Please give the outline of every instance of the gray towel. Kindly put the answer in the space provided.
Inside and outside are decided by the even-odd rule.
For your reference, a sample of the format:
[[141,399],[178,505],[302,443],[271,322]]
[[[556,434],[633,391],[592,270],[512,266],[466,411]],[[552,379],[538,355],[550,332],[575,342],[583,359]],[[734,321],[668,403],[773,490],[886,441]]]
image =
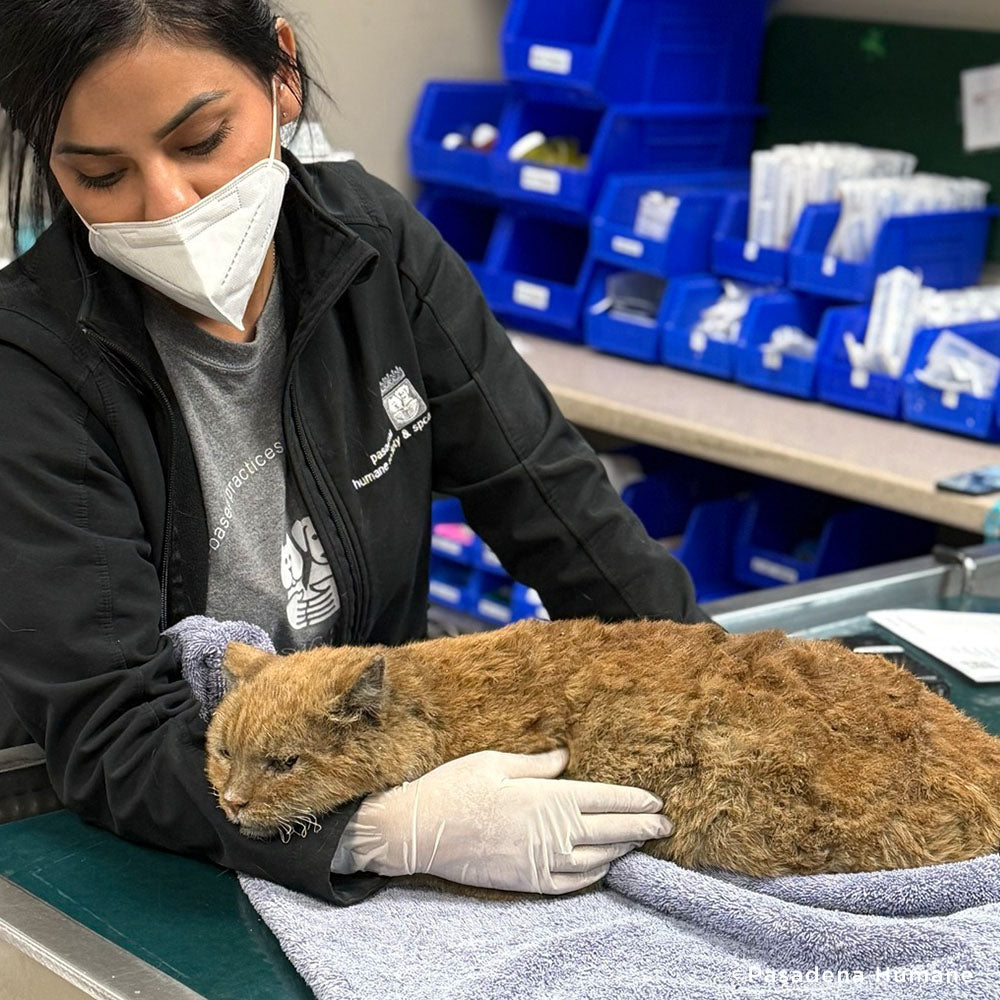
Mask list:
[[181,665],[182,675],[191,688],[199,704],[199,715],[206,723],[225,693],[225,678],[221,667],[228,642],[241,642],[275,654],[275,648],[266,631],[257,625],[241,621],[220,621],[204,616],[189,616],[164,631]]
[[[1000,1000],[1000,856],[902,871],[756,879],[731,873],[690,871],[635,851],[613,863],[602,892],[496,903],[392,884],[356,906],[343,908],[242,873],[239,882],[301,975],[321,1000],[363,997],[367,1000],[522,1000],[670,1000],[797,1000],[802,997],[861,1000]],[[222,686],[199,675],[216,670],[228,639],[248,641],[245,623],[215,623],[216,634],[204,618],[184,620],[170,631],[186,655],[188,621],[198,647],[216,659],[214,668],[187,661],[195,692],[220,692]]]

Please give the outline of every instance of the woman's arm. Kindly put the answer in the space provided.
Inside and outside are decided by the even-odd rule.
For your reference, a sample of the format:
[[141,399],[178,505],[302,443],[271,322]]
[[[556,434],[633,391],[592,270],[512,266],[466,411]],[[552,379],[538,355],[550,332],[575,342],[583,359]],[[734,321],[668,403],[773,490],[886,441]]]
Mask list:
[[494,317],[467,267],[427,220],[387,185],[375,180],[398,238],[397,265],[422,363],[432,417],[435,490],[459,497],[469,524],[494,549],[506,569],[519,580],[537,589],[553,617],[597,616],[605,620],[645,617],[690,622],[709,621],[696,603],[689,575],[661,544],[650,538],[639,520],[613,489],[595,452],[562,415],[548,390],[515,350],[504,328]]
[[29,734],[45,751],[48,774],[63,804],[88,821],[128,839],[204,859],[339,903],[357,902],[384,881],[372,874],[330,877],[330,864],[342,831],[358,803],[323,818],[323,831],[284,843],[246,839],[221,813],[204,773],[204,724],[167,640],[159,634],[160,588],[144,523],[112,436],[75,391],[36,359],[13,347],[0,347],[0,433],[4,453],[0,499],[0,693]]

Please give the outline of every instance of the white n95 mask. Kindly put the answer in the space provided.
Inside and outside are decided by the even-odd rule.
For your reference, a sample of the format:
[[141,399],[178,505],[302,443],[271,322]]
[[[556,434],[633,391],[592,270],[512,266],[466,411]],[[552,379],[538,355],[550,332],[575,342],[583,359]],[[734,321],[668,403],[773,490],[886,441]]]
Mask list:
[[277,104],[272,80],[272,135],[268,158],[255,164],[184,211],[162,220],[88,225],[90,247],[96,255],[200,315],[228,323],[242,332],[245,312],[276,228],[289,171],[287,166],[273,154],[277,132]]

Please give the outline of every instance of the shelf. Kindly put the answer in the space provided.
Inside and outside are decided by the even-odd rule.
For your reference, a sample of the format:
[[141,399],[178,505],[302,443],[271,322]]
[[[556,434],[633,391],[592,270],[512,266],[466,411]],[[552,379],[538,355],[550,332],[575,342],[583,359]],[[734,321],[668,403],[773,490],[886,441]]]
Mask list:
[[997,496],[975,497],[936,490],[935,483],[949,474],[1000,462],[997,446],[814,402],[779,396],[703,376],[599,353],[585,347],[512,331],[512,343],[549,388],[568,420],[592,429],[898,511],[979,534]]

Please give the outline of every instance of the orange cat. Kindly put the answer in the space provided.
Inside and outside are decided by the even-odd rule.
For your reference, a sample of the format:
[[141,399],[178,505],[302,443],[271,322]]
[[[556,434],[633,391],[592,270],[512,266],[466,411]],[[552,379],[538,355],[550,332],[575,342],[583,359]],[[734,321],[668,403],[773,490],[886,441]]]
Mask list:
[[690,868],[718,867],[757,876],[903,868],[968,859],[1000,850],[1000,741],[906,672],[882,658],[858,655],[832,642],[795,640],[777,631],[731,636],[717,626],[645,621],[604,624],[592,620],[522,621],[499,630],[396,647],[321,647],[281,657],[231,643],[223,664],[235,684],[215,712],[207,733],[207,774],[218,795],[227,789],[246,804],[234,818],[248,837],[263,837],[307,822],[346,801],[414,779],[450,759],[485,749],[529,753],[565,746],[571,751],[565,778],[640,786],[660,796],[676,830],[670,838],[646,842],[645,852]]

